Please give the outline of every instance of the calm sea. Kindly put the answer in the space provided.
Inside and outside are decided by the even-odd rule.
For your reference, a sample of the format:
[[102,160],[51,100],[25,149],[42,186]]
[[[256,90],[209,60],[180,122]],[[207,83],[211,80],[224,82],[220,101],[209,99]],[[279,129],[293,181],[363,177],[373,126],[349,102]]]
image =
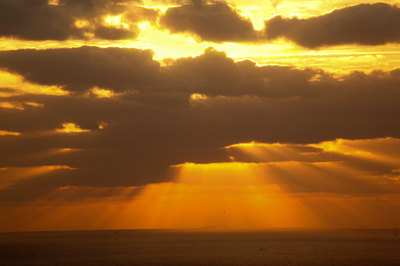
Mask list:
[[0,233],[0,265],[7,265],[400,265],[400,237],[395,238],[393,230],[315,230],[311,231],[293,230],[273,230],[257,232],[247,232],[231,231],[219,232],[211,230],[206,231],[146,230],[122,230],[118,231],[87,231]]

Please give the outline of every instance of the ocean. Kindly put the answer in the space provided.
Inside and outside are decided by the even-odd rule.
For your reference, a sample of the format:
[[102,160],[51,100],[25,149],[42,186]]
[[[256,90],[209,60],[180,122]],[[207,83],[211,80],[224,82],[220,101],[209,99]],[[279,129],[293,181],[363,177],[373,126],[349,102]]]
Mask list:
[[394,230],[361,229],[355,230],[282,230],[274,229],[262,231],[219,231],[211,230],[117,230],[95,231],[35,232],[24,232],[0,233],[0,265],[396,265],[400,265],[400,237],[394,237]]

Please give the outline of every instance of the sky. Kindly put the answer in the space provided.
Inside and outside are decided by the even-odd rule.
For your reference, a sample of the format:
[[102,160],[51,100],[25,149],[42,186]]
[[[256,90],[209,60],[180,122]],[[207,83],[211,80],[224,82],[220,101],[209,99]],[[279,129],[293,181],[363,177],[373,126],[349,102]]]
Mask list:
[[0,0],[0,213],[0,231],[190,228],[240,229],[246,230],[276,228],[393,228],[395,219],[400,220],[400,22],[400,4],[395,1],[366,1],[272,0],[268,1],[144,0]]

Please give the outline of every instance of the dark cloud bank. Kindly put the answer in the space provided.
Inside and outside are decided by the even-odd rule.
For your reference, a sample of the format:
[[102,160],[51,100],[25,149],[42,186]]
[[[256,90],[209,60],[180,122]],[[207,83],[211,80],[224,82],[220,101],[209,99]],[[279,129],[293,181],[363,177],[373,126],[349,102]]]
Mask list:
[[[140,1],[126,0],[94,0],[86,1],[64,0],[59,1],[59,5],[51,5],[45,0],[2,0],[0,4],[0,36],[28,40],[53,40],[84,39],[93,38],[114,40],[127,39],[135,39],[140,32],[137,23],[147,21],[160,28],[174,34],[180,34],[185,33],[193,36],[199,41],[218,42],[265,43],[278,38],[284,38],[304,47],[312,49],[327,46],[348,44],[371,45],[380,45],[400,42],[400,7],[383,3],[357,5],[336,10],[330,13],[305,19],[287,18],[277,16],[265,21],[265,28],[259,31],[255,30],[251,20],[242,16],[238,10],[223,1],[178,1],[181,6],[168,8],[163,15],[159,10],[145,8],[135,5]],[[106,25],[101,20],[106,15],[121,15],[128,28]],[[85,20],[90,21],[90,25],[80,27],[75,23],[79,20]]]
[[[85,1],[69,0],[60,0],[58,5],[50,5],[47,0],[2,0],[0,3],[0,36],[9,37],[26,40],[58,40],[95,38],[116,40],[121,39],[132,39],[136,38],[140,31],[136,24],[137,22],[149,20],[154,20],[157,15],[158,11],[135,6],[127,9],[129,3],[136,3],[139,1],[133,0],[89,0]],[[124,13],[124,17],[129,24],[129,28],[123,28],[115,26],[110,26],[102,24],[102,17],[106,15],[119,15]],[[89,25],[80,27],[75,24],[79,20],[89,21]]]
[[346,44],[375,45],[380,45],[388,43],[400,43],[400,8],[382,3],[375,4],[362,4],[333,11],[332,13],[306,19],[275,17],[269,20],[265,21],[265,31],[268,39],[273,39],[283,37],[307,48],[316,48],[322,46],[328,46]]
[[[250,61],[235,62],[224,53],[209,48],[200,56],[170,60],[163,66],[153,59],[153,51],[147,50],[112,48],[82,47],[71,49],[0,51],[0,69],[21,75],[28,81],[45,85],[58,85],[71,92],[68,96],[56,96],[29,94],[1,97],[0,102],[36,102],[44,105],[40,108],[24,104],[25,110],[0,108],[0,130],[20,132],[20,136],[0,136],[0,168],[29,167],[48,165],[66,165],[77,170],[59,169],[37,178],[24,180],[21,184],[41,187],[66,185],[87,186],[130,186],[170,180],[168,166],[189,162],[204,163],[229,161],[230,151],[220,148],[236,143],[255,141],[267,143],[312,143],[339,138],[352,139],[365,139],[387,137],[400,138],[400,127],[398,123],[398,110],[400,95],[400,69],[387,72],[375,71],[370,73],[354,72],[339,79],[319,69],[301,69],[279,66],[258,66]],[[73,123],[91,132],[73,133],[69,134],[56,132],[64,123]],[[99,98],[87,92],[94,86],[114,91],[116,95],[110,98]],[[393,167],[376,166],[375,172],[388,175]],[[65,148],[74,149],[69,152],[55,152]],[[0,174],[6,176],[9,170],[2,169]],[[3,88],[2,91],[13,92],[12,88]],[[193,94],[204,95],[194,100]],[[106,125],[102,130],[98,125]]]
[[323,46],[341,45],[345,44],[378,45],[400,42],[400,7],[383,3],[358,5],[336,10],[330,13],[305,19],[287,18],[277,16],[265,21],[265,28],[260,31],[255,30],[251,20],[240,15],[238,11],[224,2],[208,3],[204,1],[192,1],[179,7],[169,8],[159,21],[161,27],[168,30],[172,33],[190,33],[196,35],[199,41],[224,42],[255,42],[264,43],[279,38],[284,38],[304,47],[313,49]]

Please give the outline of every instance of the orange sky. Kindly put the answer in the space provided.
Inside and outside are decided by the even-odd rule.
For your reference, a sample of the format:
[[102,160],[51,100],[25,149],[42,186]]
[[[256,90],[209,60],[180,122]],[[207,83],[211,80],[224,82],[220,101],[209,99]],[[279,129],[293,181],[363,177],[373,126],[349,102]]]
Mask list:
[[0,2],[0,210],[4,218],[0,220],[0,231],[172,228],[260,229],[271,228],[393,228],[395,218],[400,219],[400,130],[398,119],[400,76],[400,8],[395,1],[376,2],[372,1],[219,1],[103,0],[83,1],[9,0]]

